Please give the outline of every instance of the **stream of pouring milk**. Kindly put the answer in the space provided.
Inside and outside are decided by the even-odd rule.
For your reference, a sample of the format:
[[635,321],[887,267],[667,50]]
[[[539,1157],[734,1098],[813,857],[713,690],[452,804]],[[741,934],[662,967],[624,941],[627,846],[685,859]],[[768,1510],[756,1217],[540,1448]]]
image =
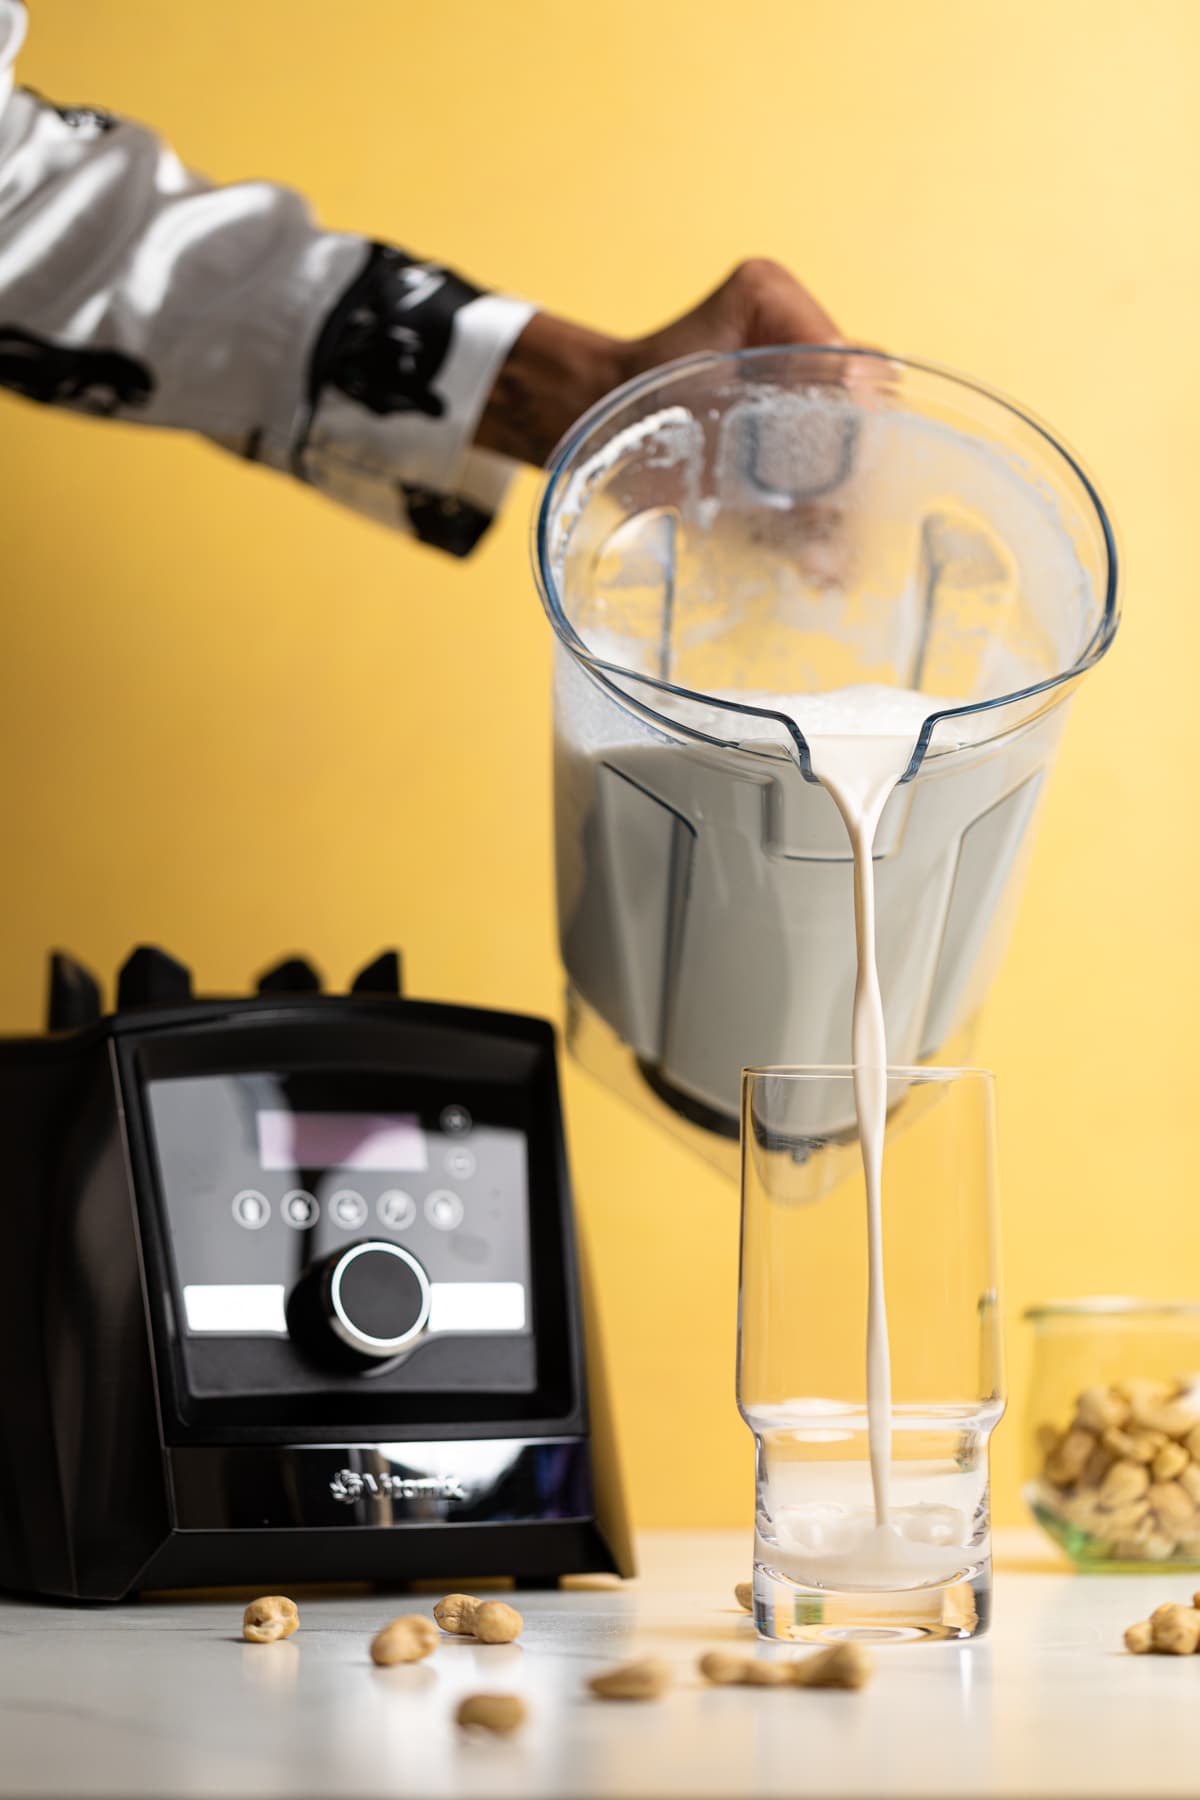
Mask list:
[[824,1579],[837,1575],[831,1564],[836,1559],[856,1583],[894,1584],[898,1576],[929,1580],[949,1573],[946,1549],[909,1540],[889,1517],[892,1395],[882,1242],[882,1167],[887,1107],[887,1044],[876,952],[873,844],[884,806],[909,764],[922,724],[939,703],[911,690],[864,686],[795,702],[795,715],[809,745],[813,772],[832,797],[845,823],[853,853],[857,968],[852,1025],[853,1081],[866,1186],[868,1258],[867,1384],[868,1441],[875,1519],[874,1529],[835,1559],[824,1559]]

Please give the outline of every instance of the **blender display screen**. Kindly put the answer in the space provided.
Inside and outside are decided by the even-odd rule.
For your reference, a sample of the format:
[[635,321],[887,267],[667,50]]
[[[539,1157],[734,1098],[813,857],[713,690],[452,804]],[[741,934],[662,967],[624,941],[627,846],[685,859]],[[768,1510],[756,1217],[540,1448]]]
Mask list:
[[416,1114],[385,1114],[269,1109],[256,1112],[259,1159],[264,1171],[337,1168],[357,1171],[422,1172],[429,1168],[428,1145]]

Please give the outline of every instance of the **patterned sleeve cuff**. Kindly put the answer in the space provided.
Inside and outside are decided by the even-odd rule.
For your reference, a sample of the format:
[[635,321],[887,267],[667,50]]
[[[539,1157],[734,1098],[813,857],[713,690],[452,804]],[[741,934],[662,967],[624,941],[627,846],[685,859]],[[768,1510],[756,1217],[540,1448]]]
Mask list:
[[339,501],[458,555],[467,554],[492,520],[513,471],[506,459],[470,449],[480,416],[500,366],[535,309],[522,301],[483,292],[443,268],[414,261],[389,245],[371,244],[361,267],[327,314],[315,337],[291,451],[292,472]]

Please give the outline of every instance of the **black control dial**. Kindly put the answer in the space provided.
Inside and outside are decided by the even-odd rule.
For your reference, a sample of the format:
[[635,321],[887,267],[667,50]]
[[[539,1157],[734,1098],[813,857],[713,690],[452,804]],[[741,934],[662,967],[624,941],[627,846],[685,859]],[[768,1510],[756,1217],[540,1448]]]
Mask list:
[[286,1309],[289,1332],[302,1347],[325,1363],[365,1370],[395,1358],[414,1346],[427,1327],[431,1302],[430,1282],[420,1262],[406,1249],[385,1241],[364,1241],[337,1252],[310,1269],[293,1290]]

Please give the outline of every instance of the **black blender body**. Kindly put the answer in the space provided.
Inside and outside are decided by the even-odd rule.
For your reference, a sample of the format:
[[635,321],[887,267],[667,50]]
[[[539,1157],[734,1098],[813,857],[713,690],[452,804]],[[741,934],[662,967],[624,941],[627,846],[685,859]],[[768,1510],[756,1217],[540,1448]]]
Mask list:
[[532,1017],[401,999],[394,956],[370,965],[348,995],[324,995],[306,963],[281,964],[250,999],[192,1001],[187,971],[160,952],[142,949],[125,965],[116,1013],[101,1017],[98,987],[75,963],[54,959],[48,1037],[0,1040],[0,1109],[11,1160],[0,1340],[0,1586],[72,1599],[115,1599],[141,1587],[491,1575],[546,1582],[566,1572],[631,1569],[600,1363],[576,1251],[552,1027]]

